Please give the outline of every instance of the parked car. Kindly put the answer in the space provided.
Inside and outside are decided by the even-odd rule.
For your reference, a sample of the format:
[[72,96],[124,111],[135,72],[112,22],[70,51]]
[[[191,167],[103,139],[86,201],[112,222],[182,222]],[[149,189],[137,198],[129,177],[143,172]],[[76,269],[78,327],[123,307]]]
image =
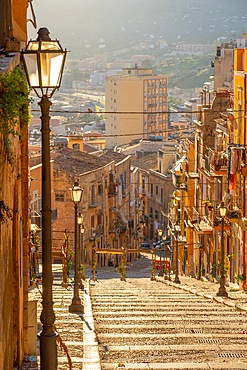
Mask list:
[[108,265],[109,267],[113,267],[114,265],[114,258],[111,256],[110,256],[108,261]]
[[142,243],[141,242],[140,249],[145,250],[151,250],[152,249],[149,243],[144,243],[146,242]]

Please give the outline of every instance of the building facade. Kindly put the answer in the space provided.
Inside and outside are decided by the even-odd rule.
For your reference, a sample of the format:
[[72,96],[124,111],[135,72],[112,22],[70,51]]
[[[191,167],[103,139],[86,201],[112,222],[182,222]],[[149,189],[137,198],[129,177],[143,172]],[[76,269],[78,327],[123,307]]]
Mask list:
[[111,149],[117,146],[125,144],[132,140],[141,139],[147,139],[150,135],[167,137],[168,120],[167,109],[168,111],[167,88],[167,75],[157,75],[153,74],[152,69],[140,68],[136,66],[135,68],[126,68],[122,70],[122,75],[106,76],[106,88],[105,92],[106,98],[106,148]]
[[[0,191],[0,278],[1,282],[0,289],[0,315],[1,319],[0,332],[0,369],[10,370],[20,368],[24,357],[29,352],[28,343],[28,253],[29,246],[28,181],[28,158],[27,135],[28,117],[23,114],[27,112],[29,104],[26,80],[20,70],[20,51],[25,45],[27,38],[27,11],[28,1],[2,0],[0,4],[0,45],[2,53],[0,60],[0,91],[0,156],[1,160]],[[20,97],[21,92],[26,99],[26,103],[21,104]],[[15,136],[12,131],[17,132]]]

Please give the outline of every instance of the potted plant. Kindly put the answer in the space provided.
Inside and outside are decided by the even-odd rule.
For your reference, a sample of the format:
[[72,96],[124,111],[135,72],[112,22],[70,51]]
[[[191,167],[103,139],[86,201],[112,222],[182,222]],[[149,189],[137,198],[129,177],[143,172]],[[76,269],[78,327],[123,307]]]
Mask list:
[[239,274],[235,276],[236,281],[237,279],[237,281],[239,285],[241,281],[242,284],[242,288],[244,288],[245,283],[246,279],[246,276],[243,274]]
[[206,204],[208,210],[210,211],[213,210],[213,205],[210,201],[208,204],[207,202],[207,206]]

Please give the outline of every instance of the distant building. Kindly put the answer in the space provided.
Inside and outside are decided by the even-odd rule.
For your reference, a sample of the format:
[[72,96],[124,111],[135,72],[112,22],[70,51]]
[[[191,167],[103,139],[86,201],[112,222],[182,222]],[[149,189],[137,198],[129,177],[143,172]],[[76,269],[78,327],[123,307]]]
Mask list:
[[189,54],[198,54],[213,53],[215,48],[213,44],[179,44],[176,46],[176,50],[182,52],[180,53]]
[[161,135],[167,138],[168,117],[167,112],[168,108],[167,99],[167,76],[162,74],[158,75],[154,75],[151,68],[140,68],[136,66],[133,68],[124,68],[121,75],[112,76],[106,77],[106,146],[107,148],[111,149],[116,146],[125,144],[133,140],[146,138],[150,135]]
[[70,134],[68,136],[68,147],[73,149],[77,149],[81,151],[84,151],[84,147],[85,143],[86,143],[90,144],[99,149],[105,149],[105,139],[102,134],[101,134],[97,132],[86,132],[88,133],[78,134],[74,134],[76,133]]
[[233,91],[233,56],[235,44],[232,42],[229,43],[224,43],[217,47],[217,50],[213,66],[214,66],[214,89],[218,92],[224,90],[228,90]]

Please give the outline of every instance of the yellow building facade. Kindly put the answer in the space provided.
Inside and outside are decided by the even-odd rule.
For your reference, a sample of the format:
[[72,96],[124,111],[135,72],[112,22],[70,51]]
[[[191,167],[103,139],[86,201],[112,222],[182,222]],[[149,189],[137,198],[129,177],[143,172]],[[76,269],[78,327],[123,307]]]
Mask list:
[[168,119],[167,111],[168,107],[167,98],[167,75],[153,75],[152,69],[140,68],[136,66],[135,68],[129,68],[123,69],[121,75],[111,76],[106,77],[106,88],[105,92],[106,100],[106,148],[110,149],[128,143],[132,140],[145,139],[151,136],[156,136],[167,137]]

